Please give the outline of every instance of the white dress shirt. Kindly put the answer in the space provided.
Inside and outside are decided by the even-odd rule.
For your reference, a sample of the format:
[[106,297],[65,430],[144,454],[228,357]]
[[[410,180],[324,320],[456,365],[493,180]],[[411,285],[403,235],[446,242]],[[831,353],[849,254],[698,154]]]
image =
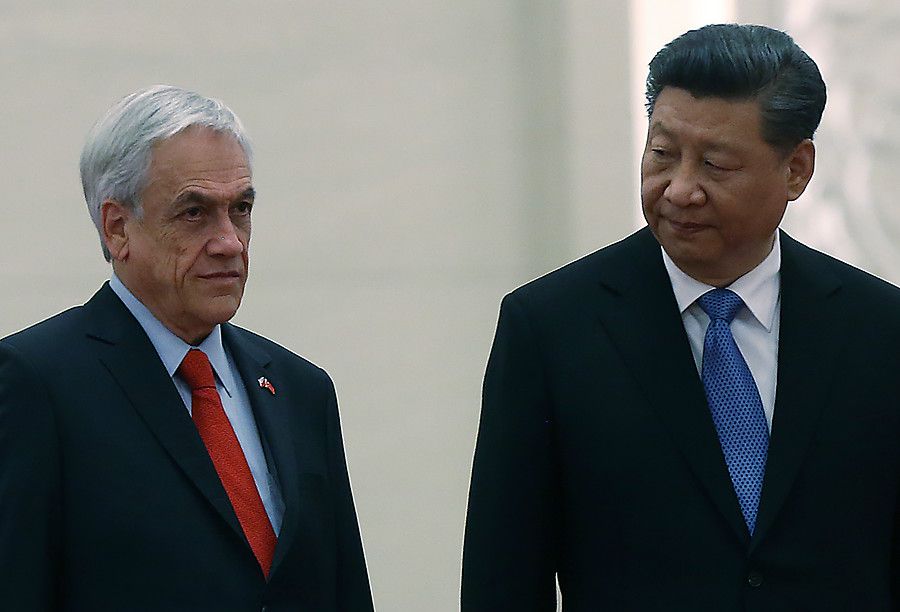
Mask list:
[[270,474],[247,392],[231,356],[226,353],[221,336],[221,328],[218,324],[206,339],[195,347],[185,342],[170,331],[133,295],[114,273],[110,280],[110,287],[135,317],[148,336],[190,414],[192,402],[191,391],[188,385],[176,372],[189,349],[196,348],[206,353],[215,375],[217,389],[225,412],[231,424],[246,459],[275,534],[279,534],[284,511],[284,505],[276,479]]
[[[777,231],[771,252],[760,264],[727,287],[742,299],[745,306],[739,309],[731,325],[732,335],[750,370],[758,389],[770,432],[772,427],[776,392],[778,345],[780,321],[780,237]],[[698,297],[715,288],[689,276],[676,265],[663,249],[662,254],[691,347],[698,373],[701,372],[704,338],[710,319],[697,302]]]

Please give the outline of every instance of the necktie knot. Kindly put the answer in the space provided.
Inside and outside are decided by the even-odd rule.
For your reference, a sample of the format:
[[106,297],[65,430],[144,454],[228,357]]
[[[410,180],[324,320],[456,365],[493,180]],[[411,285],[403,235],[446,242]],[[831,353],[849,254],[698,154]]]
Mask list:
[[697,301],[700,306],[711,320],[723,320],[730,325],[737,312],[744,303],[740,297],[732,291],[727,289],[718,288],[710,291],[701,296]]
[[188,385],[192,391],[204,388],[215,388],[215,380],[212,368],[207,356],[203,351],[196,349],[190,349],[184,358],[177,371],[178,373]]

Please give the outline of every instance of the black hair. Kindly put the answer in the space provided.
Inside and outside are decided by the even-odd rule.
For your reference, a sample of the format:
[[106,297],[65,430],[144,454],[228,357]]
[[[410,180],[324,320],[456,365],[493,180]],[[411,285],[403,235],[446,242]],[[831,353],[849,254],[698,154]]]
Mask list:
[[826,99],[825,85],[816,63],[784,32],[760,25],[717,24],[688,31],[662,48],[650,62],[646,86],[646,105],[648,114],[652,114],[657,98],[665,87],[682,88],[698,98],[713,97],[735,100],[757,100],[760,106],[763,139],[776,148],[790,150],[805,138],[812,138],[820,122]]

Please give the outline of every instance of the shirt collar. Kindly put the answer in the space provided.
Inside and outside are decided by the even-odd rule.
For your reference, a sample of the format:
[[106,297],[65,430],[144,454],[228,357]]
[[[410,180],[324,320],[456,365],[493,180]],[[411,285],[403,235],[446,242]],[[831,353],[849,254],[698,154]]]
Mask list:
[[[776,231],[773,247],[768,256],[753,269],[734,281],[728,288],[740,297],[750,312],[767,331],[771,331],[775,316],[780,292],[779,274],[781,261],[780,244],[780,232]],[[670,279],[679,309],[682,314],[695,303],[698,298],[715,287],[701,282],[691,277],[681,270],[661,247],[663,260]]]
[[188,351],[194,347],[206,353],[214,371],[225,391],[231,396],[234,383],[222,341],[221,326],[217,324],[208,336],[197,346],[190,345],[174,334],[159,321],[144,304],[139,301],[113,272],[109,282],[110,287],[137,320],[146,333],[163,363],[170,377],[174,375]]

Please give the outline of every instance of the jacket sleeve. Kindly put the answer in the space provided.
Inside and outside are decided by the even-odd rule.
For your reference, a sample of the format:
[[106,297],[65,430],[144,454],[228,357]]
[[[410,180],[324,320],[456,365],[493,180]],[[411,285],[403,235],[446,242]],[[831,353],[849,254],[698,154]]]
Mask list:
[[557,503],[559,486],[554,451],[552,410],[538,340],[522,303],[512,294],[501,303],[499,321],[484,380],[482,409],[470,488],[463,557],[461,605],[462,612],[489,612],[500,610],[547,612],[556,610],[557,535],[559,524]]
[[357,517],[352,496],[343,444],[336,397],[332,386],[329,401],[327,420],[327,433],[329,473],[336,516],[338,567],[337,584],[338,591],[337,595],[338,609],[342,612],[364,612],[373,610],[373,604]]
[[0,608],[38,612],[54,610],[57,606],[60,522],[60,463],[57,434],[48,392],[34,367],[7,341],[0,341]]

